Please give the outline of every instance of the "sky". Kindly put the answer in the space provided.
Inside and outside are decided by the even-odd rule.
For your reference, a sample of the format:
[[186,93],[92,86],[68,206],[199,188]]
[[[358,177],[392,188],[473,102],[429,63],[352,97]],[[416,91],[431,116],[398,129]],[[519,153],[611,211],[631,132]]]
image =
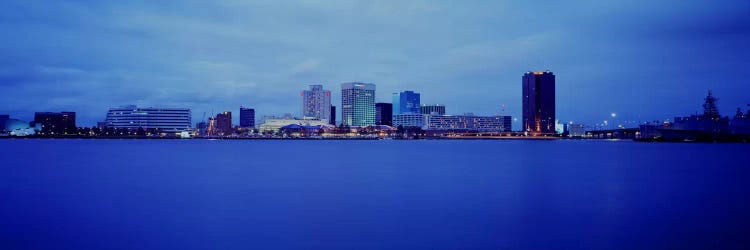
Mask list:
[[268,1],[228,0],[198,1],[121,1],[3,0],[0,7],[0,114],[31,121],[35,111],[77,111],[78,126],[91,126],[104,119],[108,108],[132,104],[143,106],[191,107],[194,121],[225,110],[238,113],[240,105],[255,108],[257,115],[301,114],[301,92],[311,84],[321,84],[333,93],[332,104],[340,106],[341,82],[375,83],[378,102],[390,102],[391,93],[406,90],[420,92],[423,104],[443,103],[450,114],[510,115],[521,118],[521,77],[526,71],[549,70],[555,73],[557,116],[561,121],[600,123],[616,113],[616,123],[624,124],[660,120],[699,112],[708,89],[718,97],[721,115],[734,115],[736,108],[750,105],[750,84],[747,71],[750,64],[750,1],[681,1],[601,0],[579,1],[423,1],[419,0],[339,1],[334,0]]

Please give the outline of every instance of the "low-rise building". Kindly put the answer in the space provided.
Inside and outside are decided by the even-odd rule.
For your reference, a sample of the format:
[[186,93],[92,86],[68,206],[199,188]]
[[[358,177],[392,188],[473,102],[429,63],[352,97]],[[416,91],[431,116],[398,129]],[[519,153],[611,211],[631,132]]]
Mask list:
[[76,120],[76,112],[36,112],[34,116],[34,124],[41,124],[41,134],[52,135],[73,134],[77,133]]
[[512,129],[512,118],[509,116],[478,116],[471,114],[465,115],[425,115],[423,130],[444,130],[459,131],[463,130],[467,131],[488,132],[510,132]]
[[315,126],[319,125],[324,126],[328,126],[330,125],[328,120],[310,119],[297,119],[275,118],[266,118],[263,124],[260,125],[259,129],[261,133],[275,133],[279,131],[279,129],[285,126],[290,125],[311,126]]
[[423,127],[425,123],[425,115],[418,113],[405,113],[401,114],[394,114],[392,122],[394,127]]
[[116,108],[109,108],[105,122],[105,126],[109,128],[122,129],[153,129],[168,133],[177,133],[192,130],[191,110],[187,108],[140,108],[133,105]]
[[581,137],[585,136],[586,131],[585,126],[584,124],[578,123],[573,123],[568,126],[569,130],[569,136],[572,137]]

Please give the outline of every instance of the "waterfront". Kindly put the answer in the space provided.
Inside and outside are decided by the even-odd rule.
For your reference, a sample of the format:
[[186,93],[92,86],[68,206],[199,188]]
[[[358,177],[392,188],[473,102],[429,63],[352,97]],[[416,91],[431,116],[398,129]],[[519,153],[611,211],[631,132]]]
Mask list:
[[533,141],[505,140],[411,140],[407,141],[247,140],[49,140],[0,140],[0,245],[4,249],[501,249],[738,249],[750,246],[746,236],[750,230],[747,156],[749,144],[713,144],[639,143],[628,141],[566,140]]

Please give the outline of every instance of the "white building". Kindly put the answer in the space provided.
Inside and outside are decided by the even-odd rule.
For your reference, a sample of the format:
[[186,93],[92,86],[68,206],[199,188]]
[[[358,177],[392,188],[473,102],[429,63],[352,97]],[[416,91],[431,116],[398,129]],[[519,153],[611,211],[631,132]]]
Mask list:
[[157,129],[164,132],[171,133],[177,133],[185,131],[191,131],[191,111],[187,108],[139,108],[133,105],[116,108],[109,108],[105,122],[105,126],[110,128],[125,129],[136,129],[140,128],[147,129]]
[[322,120],[330,120],[331,116],[331,92],[323,89],[322,85],[310,85],[310,89],[306,90],[301,93],[302,101],[302,116]]
[[427,116],[422,114],[416,113],[405,113],[403,114],[394,114],[392,122],[394,127],[400,127],[398,126],[407,127],[423,127],[425,123],[425,119]]
[[471,114],[461,115],[456,116],[450,115],[425,115],[423,129],[428,130],[464,130],[475,131],[498,132],[506,132],[511,131],[512,121],[511,116],[478,116]]

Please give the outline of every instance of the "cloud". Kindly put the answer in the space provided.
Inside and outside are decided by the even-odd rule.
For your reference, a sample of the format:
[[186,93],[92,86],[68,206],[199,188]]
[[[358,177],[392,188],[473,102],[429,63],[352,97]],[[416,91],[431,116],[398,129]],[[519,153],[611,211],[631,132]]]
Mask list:
[[707,88],[713,88],[727,108],[749,102],[740,94],[750,91],[738,72],[748,66],[749,4],[743,1],[702,2],[664,1],[585,1],[534,3],[527,2],[343,1],[324,0],[284,1],[164,1],[91,1],[5,1],[0,11],[0,94],[0,112],[11,112],[17,116],[28,116],[35,111],[68,109],[77,110],[84,126],[102,118],[107,107],[129,104],[152,106],[186,106],[194,109],[194,116],[213,110],[235,110],[241,105],[256,107],[258,114],[299,113],[299,91],[316,82],[338,94],[340,82],[360,81],[377,83],[379,101],[388,101],[390,92],[407,89],[422,92],[424,101],[446,103],[453,112],[498,113],[500,103],[507,104],[509,114],[520,115],[520,76],[524,71],[549,69],[558,74],[558,116],[576,120],[599,120],[598,114],[611,109],[623,116],[641,116],[645,118],[689,112],[681,103],[659,104],[665,100],[699,100]]

